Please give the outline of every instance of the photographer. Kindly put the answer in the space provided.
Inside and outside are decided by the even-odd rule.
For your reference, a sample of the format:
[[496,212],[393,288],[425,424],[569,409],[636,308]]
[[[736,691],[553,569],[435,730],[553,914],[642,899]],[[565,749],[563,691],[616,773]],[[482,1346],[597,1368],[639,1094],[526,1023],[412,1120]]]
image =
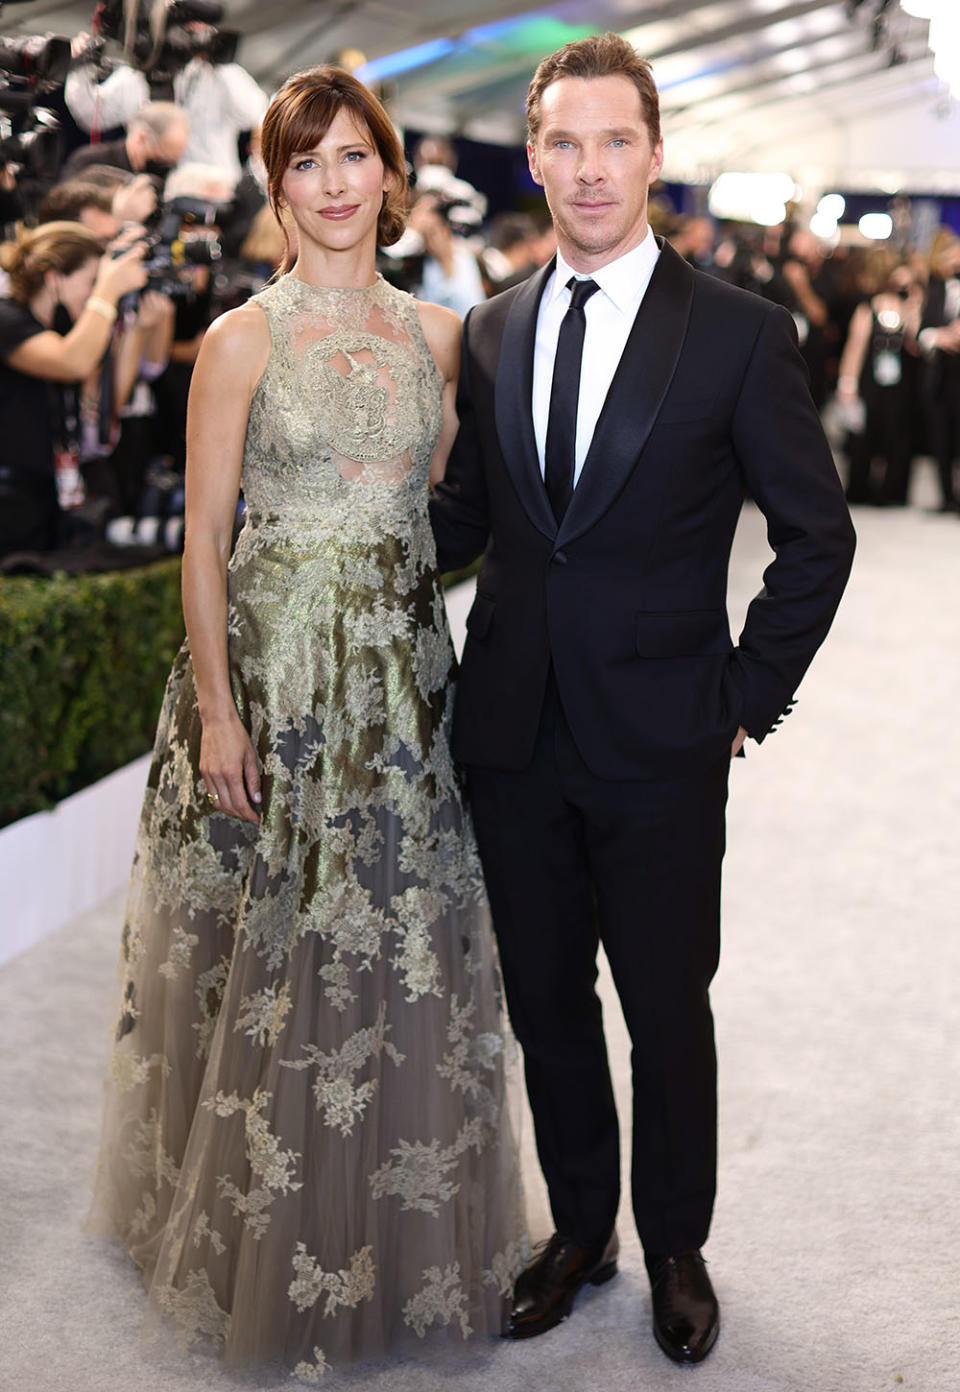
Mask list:
[[[173,75],[173,94],[178,105],[186,112],[190,127],[189,140],[182,154],[186,160],[214,165],[226,169],[233,185],[241,178],[237,137],[259,125],[269,99],[253,78],[240,64],[212,62],[204,53],[198,53]],[[82,129],[105,128],[127,124],[149,99],[150,91],[145,74],[124,63],[118,63],[104,80],[98,83],[95,64],[82,62],[66,77],[65,101],[75,121]],[[83,34],[74,41],[74,54],[81,57],[91,37]],[[199,42],[208,26],[192,25],[187,27]]]
[[112,165],[129,173],[145,173],[164,178],[181,159],[187,147],[190,134],[189,118],[181,108],[170,102],[147,102],[130,118],[127,134],[123,139],[83,146],[73,152],[63,167],[60,180],[69,180],[81,175],[87,166],[94,164]]
[[486,297],[477,258],[462,237],[454,233],[446,216],[442,199],[430,190],[417,199],[409,214],[409,227],[421,237],[425,253],[420,291],[420,298],[451,308],[462,317],[476,304],[482,302]]
[[57,467],[76,476],[79,458],[78,418],[63,408],[51,386],[83,381],[97,368],[110,342],[120,297],[145,285],[144,246],[138,243],[115,259],[103,258],[101,242],[85,228],[69,222],[53,222],[23,233],[18,241],[0,247],[0,259],[9,276],[10,295],[0,301],[0,556],[23,550],[50,550],[64,540],[57,486]]
[[105,243],[113,240],[125,224],[142,224],[154,214],[157,203],[156,187],[149,175],[126,176],[119,170],[114,171],[119,177],[116,183],[95,182],[92,173],[98,167],[90,165],[80,178],[57,184],[45,195],[37,211],[37,223],[57,221],[79,222]]

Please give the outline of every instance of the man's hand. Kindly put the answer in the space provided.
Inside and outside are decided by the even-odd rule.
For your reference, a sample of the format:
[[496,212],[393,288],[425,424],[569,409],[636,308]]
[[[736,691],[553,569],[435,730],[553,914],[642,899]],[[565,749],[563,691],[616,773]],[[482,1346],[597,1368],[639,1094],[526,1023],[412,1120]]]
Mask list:
[[731,758],[735,757],[740,751],[747,737],[748,733],[744,727],[740,726],[734,739],[731,748]]
[[121,224],[131,223],[140,224],[149,219],[157,205],[157,191],[153,178],[146,174],[138,174],[126,185],[119,187],[113,197],[112,204],[112,213]]

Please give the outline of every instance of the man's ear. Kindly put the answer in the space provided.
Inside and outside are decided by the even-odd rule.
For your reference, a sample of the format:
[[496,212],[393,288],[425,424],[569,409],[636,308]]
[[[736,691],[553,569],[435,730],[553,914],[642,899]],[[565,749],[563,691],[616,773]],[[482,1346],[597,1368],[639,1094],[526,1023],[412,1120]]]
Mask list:
[[663,140],[661,136],[654,148],[648,185],[653,183],[661,177],[664,157]]
[[540,171],[535,146],[532,142],[528,141],[526,145],[526,149],[528,161],[528,165],[531,176],[538,185],[543,186],[543,180]]

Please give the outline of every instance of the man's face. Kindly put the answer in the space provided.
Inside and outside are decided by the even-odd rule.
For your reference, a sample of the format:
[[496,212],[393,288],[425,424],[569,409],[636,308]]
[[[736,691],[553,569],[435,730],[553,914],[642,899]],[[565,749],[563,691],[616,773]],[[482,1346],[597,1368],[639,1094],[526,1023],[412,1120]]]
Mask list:
[[127,152],[132,167],[137,173],[152,166],[151,171],[169,170],[176,166],[185,151],[189,138],[189,127],[185,124],[174,121],[162,137],[156,138],[142,128],[134,128],[127,137]]
[[112,214],[93,205],[89,205],[81,209],[78,215],[78,221],[89,230],[101,241],[105,244],[112,240],[118,233],[121,225]]
[[662,139],[653,147],[641,108],[640,95],[630,79],[620,74],[593,78],[562,77],[543,91],[540,104],[541,122],[535,143],[527,143],[528,161],[533,178],[543,186],[555,224],[559,246],[569,264],[578,271],[594,271],[638,245],[646,237],[648,187],[659,177],[663,159]]

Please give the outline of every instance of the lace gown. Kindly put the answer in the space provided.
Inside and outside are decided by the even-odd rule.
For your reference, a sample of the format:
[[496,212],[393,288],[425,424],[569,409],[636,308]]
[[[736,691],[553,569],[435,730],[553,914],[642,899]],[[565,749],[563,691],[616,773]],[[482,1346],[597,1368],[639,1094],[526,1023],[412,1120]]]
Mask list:
[[269,321],[272,353],[252,401],[242,471],[248,515],[229,568],[229,659],[232,690],[262,767],[262,823],[256,828],[213,811],[198,772],[200,725],[191,659],[185,643],[167,687],[139,831],[121,960],[122,999],[113,1052],[91,1227],[122,1239],[143,1271],[154,1309],[168,1317],[184,1345],[213,1347],[231,1364],[282,1363],[310,1382],[336,1362],[397,1349],[408,1335],[499,1332],[503,1297],[523,1259],[521,1208],[513,1142],[504,1112],[504,1065],[495,956],[473,839],[464,816],[446,739],[452,656],[426,509],[429,463],[441,418],[441,384],[411,298],[380,280],[365,290],[315,288],[288,275],[254,297]]

